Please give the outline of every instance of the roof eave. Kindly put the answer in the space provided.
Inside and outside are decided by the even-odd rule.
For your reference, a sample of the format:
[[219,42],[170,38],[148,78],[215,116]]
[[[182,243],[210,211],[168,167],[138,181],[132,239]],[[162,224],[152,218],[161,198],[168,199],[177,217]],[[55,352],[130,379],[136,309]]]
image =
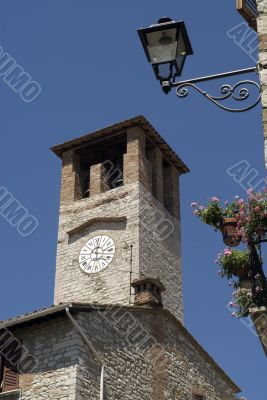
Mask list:
[[71,149],[80,147],[84,145],[90,141],[99,139],[108,135],[133,126],[141,126],[155,144],[157,144],[168,157],[175,165],[179,170],[181,174],[190,172],[189,168],[186,165],[180,158],[172,149],[161,136],[152,125],[148,122],[144,116],[140,115],[131,119],[125,120],[113,125],[104,128],[99,130],[71,140],[57,145],[52,147],[51,150],[60,158],[62,158],[62,154],[66,151]]

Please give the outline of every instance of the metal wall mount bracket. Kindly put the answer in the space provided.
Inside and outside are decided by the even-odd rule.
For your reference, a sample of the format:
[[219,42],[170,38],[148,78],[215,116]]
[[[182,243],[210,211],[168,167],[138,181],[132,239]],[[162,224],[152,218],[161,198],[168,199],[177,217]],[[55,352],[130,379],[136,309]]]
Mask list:
[[[224,73],[206,76],[178,82],[171,82],[165,81],[161,82],[163,91],[167,94],[172,88],[176,88],[176,95],[180,98],[184,98],[188,96],[190,87],[192,88],[202,95],[217,106],[226,111],[233,112],[245,112],[257,106],[261,99],[261,88],[260,84],[252,80],[243,80],[238,82],[233,85],[225,84],[220,87],[220,96],[215,96],[210,94],[198,87],[195,83],[199,83],[229,77],[256,72],[257,74],[259,71],[259,66],[232,71]],[[242,107],[233,108],[225,106],[222,102],[228,99],[232,99],[240,103],[245,100],[249,100],[251,97],[250,89],[256,89],[256,98],[249,104],[242,108]]]

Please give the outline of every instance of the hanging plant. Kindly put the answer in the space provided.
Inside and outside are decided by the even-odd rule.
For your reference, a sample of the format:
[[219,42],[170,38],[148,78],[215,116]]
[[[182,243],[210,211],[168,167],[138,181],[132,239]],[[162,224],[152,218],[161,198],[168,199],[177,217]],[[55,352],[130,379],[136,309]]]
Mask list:
[[191,203],[191,207],[195,208],[194,213],[202,222],[211,226],[216,230],[221,230],[223,237],[224,243],[228,246],[233,247],[239,245],[241,239],[237,229],[237,221],[236,216],[239,212],[239,205],[237,201],[235,201],[230,204],[226,201],[224,206],[220,203],[220,199],[217,197],[212,197],[208,202],[206,206],[201,205],[196,202]]
[[256,294],[252,297],[252,291],[247,289],[241,288],[233,292],[233,301],[230,302],[228,306],[233,309],[232,315],[238,318],[249,317],[249,309],[255,307],[255,306],[260,307],[267,304],[267,286],[266,279],[262,276],[258,274],[255,278]]
[[248,317],[249,315],[249,309],[253,306],[252,293],[250,290],[244,289],[239,289],[233,292],[233,301],[230,302],[228,306],[232,308],[233,309],[232,316],[234,316],[238,318]]
[[240,211],[239,211],[236,216],[237,219],[238,233],[244,243],[252,242],[256,243],[265,238],[267,229],[267,191],[256,193],[249,189],[248,194],[248,198],[247,202],[243,202],[240,207]]
[[226,276],[230,280],[233,276],[237,276],[239,278],[247,278],[249,274],[249,253],[246,249],[246,251],[237,250],[225,249],[224,252],[219,254],[215,262],[221,266],[221,275],[222,277]]
[[248,197],[246,202],[237,195],[232,203],[226,201],[223,206],[218,197],[212,197],[208,202],[206,206],[201,205],[196,202],[194,202],[190,205],[195,208],[194,213],[202,222],[211,226],[217,230],[221,230],[223,235],[223,239],[226,245],[232,247],[239,245],[241,240],[245,243],[257,243],[265,238],[267,230],[267,189],[262,192],[256,193],[251,190],[247,191]]
[[[234,286],[235,290],[231,307],[235,308],[233,315],[239,317],[244,317],[249,315],[249,309],[255,306],[259,307],[267,305],[267,282],[262,267],[262,260],[260,252],[260,242],[266,239],[267,227],[267,189],[262,192],[256,193],[251,190],[248,191],[248,197],[246,201],[236,196],[232,203],[226,201],[223,205],[218,197],[212,197],[205,206],[195,202],[190,205],[194,208],[193,213],[204,223],[209,225],[216,230],[221,230],[224,242],[228,248],[224,250],[223,254],[219,254],[216,263],[220,265],[221,269],[219,272],[222,277],[227,277],[227,279],[238,278],[229,282],[229,286]],[[239,245],[241,241],[247,246],[247,250],[234,250],[230,248]]]

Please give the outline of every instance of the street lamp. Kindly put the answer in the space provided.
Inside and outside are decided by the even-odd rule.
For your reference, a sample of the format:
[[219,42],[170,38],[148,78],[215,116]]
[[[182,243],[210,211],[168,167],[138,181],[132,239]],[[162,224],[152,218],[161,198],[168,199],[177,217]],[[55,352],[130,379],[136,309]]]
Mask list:
[[[188,88],[193,88],[214,104],[227,111],[236,112],[240,112],[247,111],[255,107],[261,101],[261,90],[260,86],[257,82],[250,80],[244,80],[233,85],[225,84],[220,87],[220,96],[213,96],[195,85],[199,82],[209,81],[232,76],[250,73],[254,72],[258,73],[259,69],[258,65],[256,66],[224,73],[218,74],[177,82],[176,78],[182,74],[184,64],[187,56],[193,54],[190,40],[185,25],[183,21],[176,22],[167,17],[163,17],[155,24],[147,28],[138,29],[138,33],[148,60],[152,65],[155,74],[160,83],[165,94],[168,94],[172,88],[176,88],[176,93],[179,98],[185,98],[189,93]],[[247,86],[252,86],[259,92],[255,101],[244,108],[230,108],[223,105],[223,101],[231,98],[239,103],[251,97],[250,92]],[[241,86],[245,83],[245,87]]]
[[158,20],[158,24],[152,25],[150,27],[138,30],[139,36],[148,60],[152,65],[156,77],[160,82],[165,93],[168,93],[171,89],[170,81],[181,75],[187,55],[193,54],[191,45],[184,22],[183,21],[177,22],[174,21],[170,18],[164,17]]

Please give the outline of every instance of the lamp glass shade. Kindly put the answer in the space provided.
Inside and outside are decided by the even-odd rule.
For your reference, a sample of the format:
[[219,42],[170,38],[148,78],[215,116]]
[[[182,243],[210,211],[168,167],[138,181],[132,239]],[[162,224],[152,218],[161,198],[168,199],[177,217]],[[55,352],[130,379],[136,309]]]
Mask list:
[[187,51],[185,41],[183,36],[180,31],[179,37],[177,53],[176,60],[178,72],[180,74],[183,68],[184,63],[187,55]]
[[174,61],[176,57],[177,47],[178,42],[176,38],[177,34],[177,29],[168,29],[164,30],[151,32],[146,34],[147,40],[147,50],[149,54],[151,64],[159,64]]

